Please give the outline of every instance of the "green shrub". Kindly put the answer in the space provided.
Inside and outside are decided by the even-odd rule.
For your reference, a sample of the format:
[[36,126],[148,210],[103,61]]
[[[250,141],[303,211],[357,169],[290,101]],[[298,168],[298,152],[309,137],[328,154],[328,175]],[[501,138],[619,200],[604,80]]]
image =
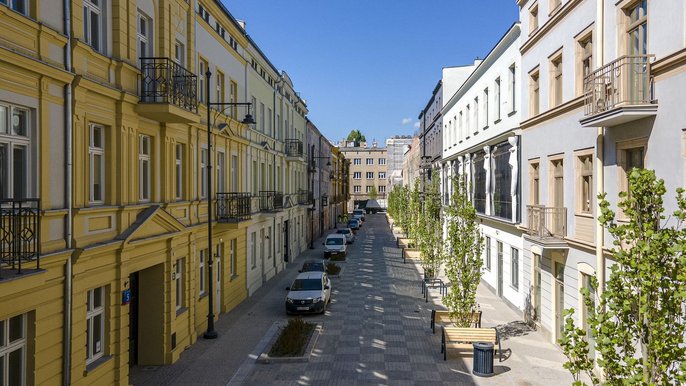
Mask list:
[[305,322],[301,317],[289,320],[286,326],[282,328],[279,336],[269,352],[269,356],[276,357],[284,357],[299,356],[303,355],[311,334],[315,327],[314,324]]

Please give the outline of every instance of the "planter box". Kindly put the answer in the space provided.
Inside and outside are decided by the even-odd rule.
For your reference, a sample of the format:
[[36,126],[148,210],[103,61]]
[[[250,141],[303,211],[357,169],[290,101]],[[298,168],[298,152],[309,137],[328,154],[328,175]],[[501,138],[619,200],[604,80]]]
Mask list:
[[[282,330],[281,328],[277,328],[269,344],[265,348],[263,352],[259,355],[256,361],[263,364],[276,363],[298,363],[309,362],[309,359],[313,351],[319,336],[321,334],[322,324],[316,324],[305,350],[303,356],[291,357],[270,357],[268,353],[270,352],[271,348],[278,338]],[[284,327],[287,323],[287,321],[280,321],[273,324],[279,327]]]

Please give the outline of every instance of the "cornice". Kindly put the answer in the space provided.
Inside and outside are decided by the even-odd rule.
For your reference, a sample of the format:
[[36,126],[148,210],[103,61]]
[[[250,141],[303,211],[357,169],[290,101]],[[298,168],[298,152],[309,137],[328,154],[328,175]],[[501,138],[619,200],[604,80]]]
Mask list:
[[[522,55],[530,49],[545,35],[567,15],[585,0],[570,0],[561,7],[558,11],[553,14],[551,18],[547,20],[545,24],[537,29],[520,47],[520,51]],[[522,5],[527,1],[525,0],[519,0],[523,2]]]
[[525,129],[542,123],[558,116],[569,112],[584,106],[584,95],[581,95],[564,103],[546,111],[533,117],[521,122],[520,127],[521,129]]
[[669,55],[651,64],[650,68],[652,75],[657,76],[661,75],[676,69],[682,66],[686,65],[686,47]]

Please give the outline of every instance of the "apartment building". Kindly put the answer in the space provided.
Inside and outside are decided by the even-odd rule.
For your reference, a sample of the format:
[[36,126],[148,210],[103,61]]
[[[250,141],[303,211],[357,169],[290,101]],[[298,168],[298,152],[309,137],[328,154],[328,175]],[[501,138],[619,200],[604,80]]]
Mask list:
[[404,155],[412,141],[412,136],[406,135],[396,135],[386,139],[387,159],[387,178],[389,178],[387,189],[390,190],[393,185],[403,182],[402,170],[403,170]]
[[470,195],[480,221],[479,226],[485,241],[483,256],[483,282],[496,294],[516,309],[523,309],[525,291],[521,284],[522,270],[520,261],[522,252],[522,231],[517,227],[520,221],[519,210],[519,154],[520,90],[518,86],[520,66],[520,24],[515,22],[451,97],[445,100],[441,113],[443,125],[443,151],[441,161],[445,205],[449,203],[455,188],[452,183],[453,176],[459,176],[465,179],[470,187]]
[[351,211],[357,206],[358,202],[372,198],[376,191],[376,199],[383,203],[386,198],[387,190],[387,149],[383,148],[379,148],[375,141],[369,147],[366,142],[362,142],[359,147],[355,147],[353,142],[343,141],[339,143],[339,149],[349,164],[348,179],[350,197],[347,203],[347,210]]
[[421,157],[420,159],[421,151],[419,137],[414,137],[411,144],[406,147],[403,159],[402,168],[403,185],[413,188],[415,183],[415,181],[422,182],[421,176],[425,173],[421,170]]
[[[220,1],[204,0],[189,3],[181,0],[119,2],[85,0],[73,3],[25,1],[0,2],[0,19],[7,30],[0,39],[0,187],[2,193],[0,267],[0,324],[12,328],[12,339],[0,348],[3,380],[13,384],[127,384],[131,366],[170,364],[206,330],[211,305],[215,319],[230,311],[306,248],[306,207],[297,201],[297,192],[306,188],[307,164],[302,149],[306,127],[307,106],[284,71],[279,72]],[[212,225],[212,249],[208,241],[208,219]],[[211,103],[245,103],[240,105],[207,106]]]

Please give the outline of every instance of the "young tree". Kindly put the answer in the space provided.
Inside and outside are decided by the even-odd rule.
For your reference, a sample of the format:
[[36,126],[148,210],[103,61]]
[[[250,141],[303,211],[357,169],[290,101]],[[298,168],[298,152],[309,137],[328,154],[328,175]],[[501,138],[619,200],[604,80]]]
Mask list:
[[[664,214],[663,197],[666,191],[663,180],[656,178],[654,171],[639,169],[633,169],[629,174],[629,193],[620,193],[619,208],[624,213],[625,221],[618,222],[604,195],[600,196],[600,221],[614,238],[612,256],[615,261],[598,305],[587,319],[596,344],[596,351],[599,355],[597,362],[608,384],[669,385],[686,383],[686,347],[683,342],[686,330],[684,305],[686,301],[686,231],[683,226],[686,216],[686,200],[683,189],[678,189],[676,201],[678,208],[672,216],[677,222],[672,226],[668,225]],[[562,342],[573,342],[564,350],[567,356],[575,356],[583,368],[591,361],[584,346],[588,344],[574,335],[574,328],[570,328],[571,334],[566,334]],[[585,298],[587,308],[593,304],[586,291]],[[594,384],[598,384],[598,379],[591,379]]]
[[378,195],[378,194],[377,190],[375,186],[372,186],[368,196],[369,196],[370,199],[375,200],[377,199]]
[[356,147],[360,146],[361,141],[362,142],[366,142],[366,139],[364,135],[358,130],[351,130],[351,131],[347,137],[348,142],[349,141],[354,141]]
[[439,194],[438,179],[434,179],[430,184],[424,194],[422,215],[420,215],[419,226],[417,234],[417,243],[421,253],[421,261],[424,271],[428,277],[434,277],[438,275],[444,256],[442,228],[441,203],[441,198]]
[[418,234],[417,235],[420,224],[422,203],[421,202],[420,190],[419,185],[419,179],[415,179],[413,188],[409,193],[409,204],[407,210],[409,219],[408,236],[409,238],[414,240],[416,246]]
[[445,251],[445,270],[451,284],[449,292],[443,300],[449,311],[452,319],[458,327],[469,327],[472,320],[471,314],[476,308],[476,291],[482,275],[482,263],[483,237],[480,230],[476,211],[469,198],[466,184],[463,177],[457,176],[452,178],[452,182],[456,187],[450,204],[445,210],[445,216],[447,223],[447,239],[444,245]]

